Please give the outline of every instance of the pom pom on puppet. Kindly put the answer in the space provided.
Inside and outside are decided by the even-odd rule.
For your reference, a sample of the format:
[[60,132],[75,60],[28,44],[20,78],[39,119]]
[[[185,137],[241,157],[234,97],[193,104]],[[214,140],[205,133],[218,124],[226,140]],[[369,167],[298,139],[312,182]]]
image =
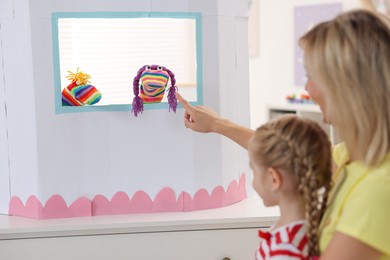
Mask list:
[[133,82],[133,86],[134,98],[132,104],[132,111],[135,116],[143,112],[144,108],[144,104],[160,103],[163,98],[167,84],[170,78],[171,85],[167,91],[169,96],[167,96],[169,107],[169,111],[172,109],[175,113],[178,103],[175,94],[177,90],[175,76],[170,70],[163,66],[155,65],[145,65],[140,68]]
[[62,106],[78,106],[91,105],[95,104],[99,102],[101,98],[101,93],[93,86],[89,84],[90,75],[82,72],[77,69],[76,73],[68,71],[69,75],[65,77],[72,82],[68,86],[62,90]]

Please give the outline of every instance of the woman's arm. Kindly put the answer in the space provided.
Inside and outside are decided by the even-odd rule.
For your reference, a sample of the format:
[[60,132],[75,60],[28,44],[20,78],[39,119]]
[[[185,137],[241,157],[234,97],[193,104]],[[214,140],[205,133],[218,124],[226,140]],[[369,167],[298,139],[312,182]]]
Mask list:
[[326,249],[321,256],[319,260],[333,260],[337,259],[348,260],[365,260],[369,259],[372,260],[379,259],[382,254],[381,252],[366,244],[352,237],[336,231],[333,236],[330,243]]
[[220,134],[232,140],[241,146],[246,149],[248,149],[250,139],[254,134],[254,130],[250,129],[234,123],[225,119],[221,119],[221,121],[217,123],[216,122],[215,128],[216,128],[215,132]]
[[254,135],[254,130],[250,129],[234,123],[226,119],[221,118],[215,111],[207,107],[194,107],[178,93],[176,95],[178,100],[183,106],[185,110],[184,121],[185,126],[197,132],[206,133],[211,133],[209,132],[220,134],[232,140],[246,149],[248,148],[249,140]]

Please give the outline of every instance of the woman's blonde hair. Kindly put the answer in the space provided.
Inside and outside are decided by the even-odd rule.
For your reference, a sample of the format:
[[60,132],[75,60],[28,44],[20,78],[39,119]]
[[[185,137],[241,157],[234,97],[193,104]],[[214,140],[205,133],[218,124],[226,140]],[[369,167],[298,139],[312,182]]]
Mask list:
[[388,19],[384,16],[363,10],[357,10],[344,13],[330,21],[319,24],[304,35],[299,41],[305,52],[305,60],[309,73],[320,88],[324,91],[329,119],[336,128],[341,139],[345,141],[352,160],[363,160],[368,167],[378,165],[390,150],[390,28]]
[[251,152],[255,163],[266,168],[273,168],[282,170],[288,174],[295,177],[298,192],[303,196],[305,203],[307,233],[309,252],[311,256],[319,255],[318,236],[318,227],[325,208],[327,199],[331,184],[331,145],[328,136],[318,124],[311,120],[292,115],[288,115],[277,118],[258,128],[255,133],[251,141]]

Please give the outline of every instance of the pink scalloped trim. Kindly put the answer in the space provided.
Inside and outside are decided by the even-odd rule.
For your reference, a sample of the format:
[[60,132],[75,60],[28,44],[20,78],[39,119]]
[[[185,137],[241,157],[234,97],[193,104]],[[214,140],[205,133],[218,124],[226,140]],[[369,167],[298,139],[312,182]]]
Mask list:
[[32,195],[28,199],[25,206],[19,198],[15,196],[11,198],[9,205],[9,215],[21,216],[39,219],[63,218],[91,216],[91,204],[89,199],[85,198],[79,198],[68,207],[66,203],[62,197],[58,195],[52,195],[46,203],[44,207],[42,205],[40,201],[36,197]]
[[206,189],[200,189],[195,193],[193,199],[187,192],[181,192],[177,199],[174,190],[167,188],[162,189],[156,196],[154,201],[143,191],[137,191],[131,199],[125,192],[117,192],[110,201],[104,195],[98,195],[94,197],[92,201],[86,198],[80,198],[75,201],[68,207],[63,198],[59,195],[54,195],[46,202],[45,206],[33,195],[29,197],[25,205],[22,202],[16,195],[12,197],[9,204],[9,214],[13,215],[39,219],[78,217],[102,215],[110,215],[140,213],[166,212],[189,211],[223,207],[241,201],[247,197],[245,179],[245,174],[242,174],[238,183],[234,179],[226,191],[221,186],[215,187],[210,196]]

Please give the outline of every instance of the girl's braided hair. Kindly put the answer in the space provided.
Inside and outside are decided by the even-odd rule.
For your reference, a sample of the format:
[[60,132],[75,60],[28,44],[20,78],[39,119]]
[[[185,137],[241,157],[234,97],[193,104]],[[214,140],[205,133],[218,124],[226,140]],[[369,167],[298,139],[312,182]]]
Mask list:
[[305,203],[305,214],[309,252],[310,256],[314,256],[319,255],[318,227],[325,208],[329,190],[331,185],[331,145],[328,136],[317,123],[309,119],[291,115],[287,115],[275,119],[257,129],[253,138],[253,142],[255,142],[254,158],[255,162],[267,168],[270,167],[283,170],[289,174],[296,176],[297,191],[303,196]]

